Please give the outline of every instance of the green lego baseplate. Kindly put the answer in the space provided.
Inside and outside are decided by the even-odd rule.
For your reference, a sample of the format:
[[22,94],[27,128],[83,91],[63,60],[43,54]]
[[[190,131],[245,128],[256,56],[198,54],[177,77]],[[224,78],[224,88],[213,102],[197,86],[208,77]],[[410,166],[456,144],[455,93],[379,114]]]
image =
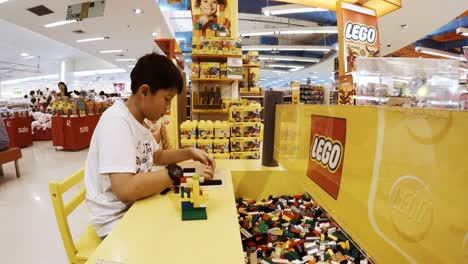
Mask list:
[[182,211],[182,221],[197,220],[205,220],[207,219],[207,215],[206,208],[202,207],[198,208],[183,208]]

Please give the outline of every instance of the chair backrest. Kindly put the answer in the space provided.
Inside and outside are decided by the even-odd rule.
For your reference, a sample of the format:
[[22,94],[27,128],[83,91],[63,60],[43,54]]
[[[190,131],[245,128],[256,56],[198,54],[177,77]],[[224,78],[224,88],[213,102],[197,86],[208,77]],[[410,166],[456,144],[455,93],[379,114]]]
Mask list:
[[85,188],[81,189],[78,194],[73,197],[68,203],[64,204],[63,198],[63,194],[76,184],[83,180],[84,176],[84,169],[81,169],[60,182],[52,181],[49,184],[49,190],[57,222],[66,253],[70,263],[77,263],[78,261],[76,257],[77,250],[71,234],[67,218],[78,206],[85,198]]

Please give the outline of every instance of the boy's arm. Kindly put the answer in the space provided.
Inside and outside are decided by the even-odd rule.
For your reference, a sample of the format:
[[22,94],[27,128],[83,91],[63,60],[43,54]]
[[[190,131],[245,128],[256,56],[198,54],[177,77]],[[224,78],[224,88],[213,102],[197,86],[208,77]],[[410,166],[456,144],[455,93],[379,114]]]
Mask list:
[[111,181],[112,191],[122,203],[132,202],[160,193],[172,184],[172,179],[168,176],[168,172],[165,168],[157,171],[137,174],[127,173],[110,173],[109,176]]
[[153,155],[153,162],[157,165],[162,165],[173,164],[192,159],[192,160],[197,161],[210,166],[214,169],[215,165],[213,158],[203,151],[199,149],[189,148],[190,149],[167,150],[160,150],[156,151]]

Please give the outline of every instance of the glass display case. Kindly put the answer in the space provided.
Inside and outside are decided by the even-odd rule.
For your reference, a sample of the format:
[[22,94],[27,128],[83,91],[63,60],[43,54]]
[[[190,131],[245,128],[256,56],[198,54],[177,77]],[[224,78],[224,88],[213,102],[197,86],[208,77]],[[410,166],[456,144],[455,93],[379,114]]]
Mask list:
[[459,96],[465,91],[459,84],[460,69],[458,61],[442,59],[408,58],[358,58],[356,62],[355,82],[356,88],[356,105],[380,105],[409,107],[432,108],[455,109],[464,109],[464,100]]

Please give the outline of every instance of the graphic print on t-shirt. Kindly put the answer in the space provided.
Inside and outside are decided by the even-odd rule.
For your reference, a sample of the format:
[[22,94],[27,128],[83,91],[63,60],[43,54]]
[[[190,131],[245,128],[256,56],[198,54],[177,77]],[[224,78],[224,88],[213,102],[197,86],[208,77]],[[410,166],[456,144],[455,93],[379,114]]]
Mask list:
[[148,172],[151,171],[153,165],[152,158],[153,153],[153,149],[150,142],[146,141],[138,141],[137,144],[136,160],[136,164],[137,168],[136,173],[144,172]]

